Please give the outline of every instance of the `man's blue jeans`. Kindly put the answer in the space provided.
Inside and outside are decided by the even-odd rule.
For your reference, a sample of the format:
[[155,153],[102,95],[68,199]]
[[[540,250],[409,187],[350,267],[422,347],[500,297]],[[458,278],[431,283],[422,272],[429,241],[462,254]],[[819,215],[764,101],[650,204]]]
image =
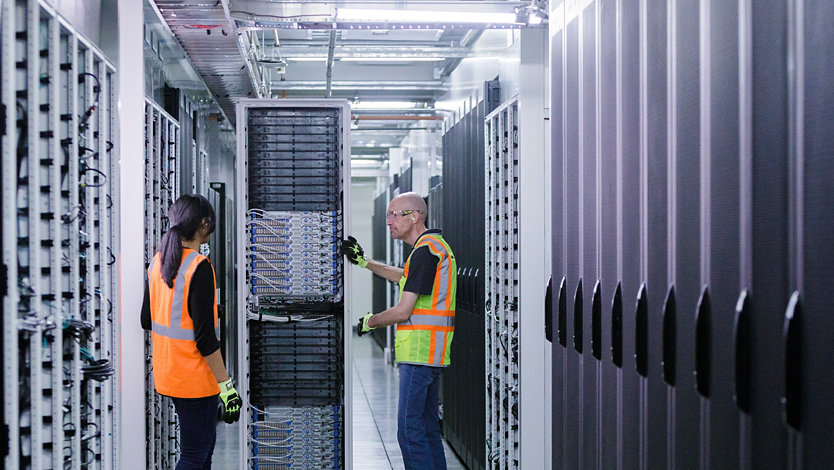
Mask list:
[[218,395],[201,398],[172,398],[179,419],[181,456],[175,470],[201,470],[210,469],[216,437]]
[[438,409],[439,391],[439,378],[443,368],[437,367],[407,364],[399,364],[400,379],[398,416],[398,440],[403,457],[406,470],[446,470],[445,455],[440,430]]

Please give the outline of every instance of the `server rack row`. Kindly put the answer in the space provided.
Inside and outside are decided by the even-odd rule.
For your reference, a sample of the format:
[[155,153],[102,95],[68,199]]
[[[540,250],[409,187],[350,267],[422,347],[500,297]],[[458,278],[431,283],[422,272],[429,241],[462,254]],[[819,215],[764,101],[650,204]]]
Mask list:
[[[180,155],[180,127],[178,122],[151,99],[145,98],[145,170],[144,174],[145,192],[144,216],[145,238],[145,269],[149,265],[155,254],[162,237],[169,227],[168,211],[179,195],[181,186]],[[179,451],[178,420],[171,399],[158,394],[155,389],[152,368],[152,351],[151,332],[145,332],[145,391],[146,431],[146,459],[149,468],[173,469],[176,465]]]
[[443,418],[442,423],[445,438],[469,468],[487,468],[486,399],[483,387],[486,379],[484,314],[485,300],[484,278],[485,246],[485,173],[484,118],[500,104],[500,82],[496,79],[485,83],[483,88],[467,101],[466,106],[456,122],[446,122],[442,141],[443,163],[443,188],[442,209],[443,235],[454,251],[458,267],[458,285],[456,307],[456,328],[451,355],[451,363],[442,376]]
[[643,2],[584,2],[561,6],[560,23],[551,24],[552,225],[553,453],[553,468],[824,468],[834,459],[829,431],[834,423],[830,403],[834,381],[827,372],[834,347],[830,337],[834,256],[830,211],[834,197],[830,151],[834,131],[830,113],[834,100],[829,78],[834,70],[829,57],[834,4],[825,1]]
[[116,257],[119,252],[119,192],[118,137],[116,117],[116,70],[100,51],[45,3],[34,1],[2,1],[2,194],[3,321],[3,418],[9,446],[3,460],[4,468],[113,468],[119,435],[118,422],[119,407],[114,364],[118,364],[118,279]]
[[488,452],[487,461],[491,469],[519,469],[519,373],[518,348],[519,310],[519,208],[518,204],[519,154],[518,138],[519,134],[518,100],[514,99],[502,105],[486,117],[484,131],[486,155],[485,183],[486,221],[485,242],[485,340],[486,370],[485,391]]
[[[386,222],[386,212],[389,200],[387,189],[374,197],[374,210],[371,227],[373,238],[371,253],[372,259],[388,263],[388,247],[390,243]],[[389,282],[380,276],[372,276],[372,312],[381,312],[389,308],[391,296]],[[385,353],[386,357],[390,356],[393,343],[391,339],[392,333],[388,327],[371,330],[371,336]]]
[[299,100],[273,101],[243,100],[238,106],[238,170],[238,188],[239,250],[246,257],[239,267],[238,303],[245,306],[248,314],[239,320],[239,387],[244,403],[241,431],[241,467],[258,469],[323,468],[342,469],[349,465],[349,345],[350,329],[345,322],[345,271],[338,245],[344,233],[349,154],[349,109],[345,101],[311,101]]

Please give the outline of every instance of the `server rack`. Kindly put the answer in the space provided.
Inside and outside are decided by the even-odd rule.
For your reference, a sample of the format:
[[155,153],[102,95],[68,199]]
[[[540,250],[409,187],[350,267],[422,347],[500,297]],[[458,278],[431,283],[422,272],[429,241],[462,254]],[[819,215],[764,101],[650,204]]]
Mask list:
[[[830,182],[831,107],[834,95],[827,81],[833,66],[825,54],[831,47],[830,23],[834,16],[831,2],[666,2],[643,0],[639,2],[583,2],[553,7],[562,21],[551,24],[553,220],[553,468],[820,468],[834,458],[827,431],[834,422],[829,400],[834,382],[822,369],[834,351],[830,337],[832,299],[828,294],[834,257],[829,217],[821,211],[834,200]],[[593,383],[582,370],[582,363],[600,364],[602,372]],[[605,399],[586,402],[590,387]]]
[[237,106],[238,126],[237,182],[238,250],[246,258],[238,266],[238,305],[245,306],[247,314],[238,320],[238,388],[245,404],[241,419],[241,467],[269,469],[290,468],[351,468],[350,346],[352,318],[346,308],[348,279],[338,247],[346,226],[349,195],[349,106],[345,100],[242,100]]
[[6,288],[3,294],[3,338],[4,428],[8,435],[8,451],[3,457],[4,468],[113,468],[119,440],[117,374],[113,365],[118,363],[118,281],[116,257],[119,251],[119,177],[116,103],[117,71],[98,49],[44,2],[2,1],[2,112],[3,132],[2,163],[2,213],[13,222],[3,224],[3,270],[6,275]]
[[[374,202],[374,212],[372,220],[373,242],[371,255],[374,260],[387,261],[387,248],[389,234],[386,223],[386,213],[389,200],[388,192],[385,191],[375,197]],[[388,281],[380,276],[372,276],[372,288],[373,312],[381,312],[389,308],[390,287]],[[371,329],[372,337],[385,353],[386,358],[391,356],[393,343],[391,339],[391,327]]]
[[[469,468],[485,468],[488,464],[485,427],[486,405],[483,387],[485,383],[484,262],[485,223],[484,118],[500,104],[500,89],[498,79],[483,83],[484,87],[469,102],[457,122],[446,122],[442,141],[444,194],[442,204],[443,235],[454,251],[458,265],[458,284],[456,310],[456,330],[451,355],[451,363],[443,375],[442,384],[444,437]],[[470,219],[468,224],[452,223]]]
[[489,468],[504,470],[519,468],[519,343],[519,223],[518,188],[519,172],[519,107],[517,96],[486,116],[484,133],[486,154],[485,179],[485,287],[485,394]]
[[[144,175],[145,187],[145,270],[156,252],[162,237],[169,228],[168,211],[180,193],[180,127],[178,121],[166,112],[150,98],[145,98],[145,171]],[[146,443],[147,463],[150,468],[172,469],[176,466],[179,449],[178,420],[171,398],[160,396],[155,390],[152,367],[152,349],[151,332],[145,332],[145,375]]]

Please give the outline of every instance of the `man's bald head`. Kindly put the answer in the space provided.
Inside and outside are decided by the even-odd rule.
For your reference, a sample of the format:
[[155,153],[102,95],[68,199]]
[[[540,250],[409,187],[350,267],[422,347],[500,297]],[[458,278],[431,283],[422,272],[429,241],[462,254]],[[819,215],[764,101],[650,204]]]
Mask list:
[[422,196],[415,192],[407,192],[397,196],[391,201],[390,206],[393,210],[415,210],[420,212],[415,214],[417,217],[417,221],[425,224],[427,213],[427,206]]

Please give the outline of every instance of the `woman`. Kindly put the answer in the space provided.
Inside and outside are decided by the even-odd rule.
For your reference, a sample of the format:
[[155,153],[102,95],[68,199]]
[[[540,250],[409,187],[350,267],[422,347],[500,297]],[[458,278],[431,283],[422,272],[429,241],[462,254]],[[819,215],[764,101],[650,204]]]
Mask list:
[[183,195],[169,208],[169,221],[171,227],[162,238],[160,249],[151,262],[148,271],[141,317],[142,328],[152,331],[154,381],[157,392],[172,399],[179,419],[181,458],[176,469],[209,469],[215,442],[215,419],[217,411],[218,395],[223,402],[225,421],[230,423],[238,420],[242,402],[226,370],[219,347],[219,324],[216,301],[216,282],[214,270],[207,258],[199,254],[200,245],[207,242],[215,227],[215,213],[207,199],[199,195]]

